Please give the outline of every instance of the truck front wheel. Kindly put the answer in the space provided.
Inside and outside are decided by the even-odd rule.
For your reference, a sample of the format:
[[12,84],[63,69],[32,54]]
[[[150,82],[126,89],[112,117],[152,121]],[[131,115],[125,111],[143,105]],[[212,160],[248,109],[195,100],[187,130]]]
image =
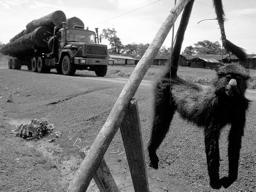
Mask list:
[[31,60],[31,70],[32,72],[36,72],[37,70],[37,64],[36,57],[33,57]]
[[30,72],[32,70],[31,62],[27,64],[27,68]]
[[95,68],[95,72],[97,76],[102,77],[104,77],[106,75],[107,71],[107,65],[101,65],[103,66],[98,66]]
[[64,55],[61,61],[61,65],[62,73],[65,75],[74,75],[74,74],[76,70],[74,65],[71,61],[69,56],[68,55]]
[[58,74],[62,74],[62,69],[61,64],[59,64],[56,66],[56,70]]

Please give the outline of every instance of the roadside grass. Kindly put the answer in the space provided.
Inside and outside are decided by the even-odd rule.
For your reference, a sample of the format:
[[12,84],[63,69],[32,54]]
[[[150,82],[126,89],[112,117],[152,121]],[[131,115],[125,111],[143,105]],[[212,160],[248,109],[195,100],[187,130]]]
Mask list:
[[[199,68],[195,68],[179,66],[179,68],[178,72],[179,76],[186,80],[196,83],[207,85],[211,84],[215,77],[216,77],[216,73],[215,70]],[[135,67],[130,65],[125,66],[115,65],[110,65],[108,69],[108,77],[117,77],[128,78],[131,74]],[[164,66],[151,66],[147,72],[144,78],[144,79],[149,80],[153,80],[157,79],[164,69]],[[251,79],[249,80],[248,87],[250,89],[256,89],[256,70],[250,69],[250,71]]]

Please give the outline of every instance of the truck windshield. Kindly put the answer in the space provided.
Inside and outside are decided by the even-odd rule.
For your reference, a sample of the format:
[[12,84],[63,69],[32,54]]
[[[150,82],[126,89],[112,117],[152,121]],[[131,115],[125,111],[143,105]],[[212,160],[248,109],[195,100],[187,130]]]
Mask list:
[[95,33],[93,31],[85,30],[69,29],[67,31],[67,41],[72,42],[84,42],[90,44],[94,44],[95,42]]

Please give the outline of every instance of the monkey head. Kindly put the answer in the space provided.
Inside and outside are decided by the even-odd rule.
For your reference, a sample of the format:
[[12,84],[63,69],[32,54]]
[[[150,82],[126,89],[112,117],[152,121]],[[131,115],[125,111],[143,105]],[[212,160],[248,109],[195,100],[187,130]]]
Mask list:
[[218,79],[216,81],[214,85],[215,85],[216,89],[215,93],[218,95],[223,95],[231,97],[244,97],[245,92],[247,88],[247,81],[250,77],[248,71],[242,66],[238,64],[229,64],[224,66],[223,66],[218,69],[217,72]]

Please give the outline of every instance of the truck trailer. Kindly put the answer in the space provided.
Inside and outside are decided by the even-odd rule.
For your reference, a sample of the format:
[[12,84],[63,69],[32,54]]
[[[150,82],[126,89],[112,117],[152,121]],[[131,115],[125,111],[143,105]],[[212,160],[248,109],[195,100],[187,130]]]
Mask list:
[[27,24],[26,29],[21,32],[11,39],[9,43],[4,46],[0,51],[4,54],[9,56],[8,65],[9,69],[21,69],[21,65],[26,65],[28,69],[34,72],[45,73],[54,68],[56,69],[57,73],[67,75],[74,75],[76,70],[89,70],[94,71],[97,76],[105,76],[107,72],[108,58],[108,53],[107,46],[99,43],[99,38],[97,29],[94,31],[84,28],[84,23],[79,18],[75,17],[67,19],[65,15],[62,11],[56,11],[41,18],[34,20]]

